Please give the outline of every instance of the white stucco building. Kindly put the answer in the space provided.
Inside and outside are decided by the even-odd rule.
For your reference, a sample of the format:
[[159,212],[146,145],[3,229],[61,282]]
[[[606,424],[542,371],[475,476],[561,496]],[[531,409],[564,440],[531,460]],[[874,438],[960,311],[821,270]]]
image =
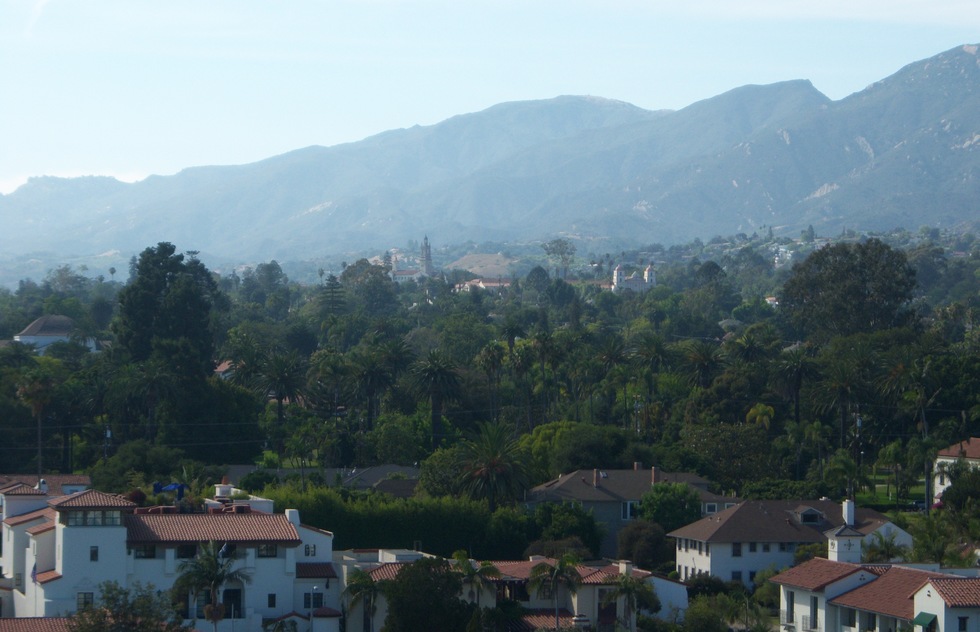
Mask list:
[[[221,600],[226,606],[226,619],[219,624],[219,631],[261,632],[264,624],[281,619],[295,620],[300,631],[334,632],[339,630],[341,586],[332,562],[332,533],[301,524],[298,510],[277,514],[258,510],[249,501],[216,503],[205,512],[180,513],[176,506],[140,508],[123,497],[91,490],[55,497],[21,482],[0,489],[3,498],[2,573],[0,580],[0,617],[52,617],[69,615],[86,605],[97,603],[100,582],[113,581],[126,588],[137,581],[164,590],[170,589],[180,574],[180,563],[195,556],[201,543],[216,542],[236,558],[236,567],[247,571],[251,581],[223,586]],[[188,594],[187,623],[208,631],[212,624],[203,618],[206,599],[202,594],[193,604]],[[255,499],[256,507],[266,507],[264,499]]]

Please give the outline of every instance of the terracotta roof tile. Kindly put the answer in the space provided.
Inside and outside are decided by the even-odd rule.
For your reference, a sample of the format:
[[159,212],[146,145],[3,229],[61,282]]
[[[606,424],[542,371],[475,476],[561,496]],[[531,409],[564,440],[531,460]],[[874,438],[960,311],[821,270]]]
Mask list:
[[338,618],[342,616],[342,612],[335,609],[329,607],[323,606],[313,610],[312,615],[315,618]]
[[22,482],[14,481],[4,487],[0,488],[0,492],[8,496],[27,496],[29,495],[42,496],[46,495],[45,492],[39,490]]
[[830,584],[840,580],[863,569],[860,565],[827,560],[823,558],[813,558],[803,563],[784,571],[772,577],[769,581],[774,583],[788,585],[812,591],[820,590]]
[[929,572],[898,566],[891,566],[879,578],[830,600],[835,605],[863,610],[904,620],[911,620],[914,616],[913,593],[931,578],[942,577],[942,573]]
[[60,579],[63,576],[52,569],[47,571],[38,572],[36,577],[38,584],[43,584]]
[[332,563],[296,563],[296,572],[297,578],[319,578],[336,579],[337,575]]
[[391,580],[395,578],[402,567],[408,563],[406,562],[390,562],[386,563],[383,563],[368,572],[368,573],[374,581]]
[[56,524],[52,521],[47,521],[45,522],[31,527],[26,530],[26,533],[32,535],[37,535],[49,531],[56,529]]
[[273,543],[298,545],[301,541],[294,525],[283,514],[243,513],[216,513],[212,514],[141,514],[127,515],[124,520],[127,530],[127,541],[131,544],[221,542],[246,543]]
[[137,505],[121,496],[90,489],[69,495],[56,498],[48,502],[49,506],[58,509],[134,509]]
[[3,521],[3,522],[9,526],[15,526],[38,519],[44,519],[52,521],[56,520],[57,514],[53,509],[48,507],[41,509],[16,516],[10,517]]
[[931,579],[930,582],[944,601],[948,608],[980,608],[980,578],[974,577],[944,577]]
[[[526,611],[519,621],[515,622],[508,627],[509,632],[532,632],[538,630],[554,630],[555,620],[555,614],[554,610],[548,609],[531,609]],[[574,626],[571,613],[564,609],[559,609],[559,625],[561,630],[573,630]]]
[[28,618],[0,618],[0,632],[68,632],[70,619],[65,617],[49,617],[41,618],[32,617]]
[[937,456],[942,457],[980,459],[980,438],[972,437],[960,442],[959,442],[939,451]]

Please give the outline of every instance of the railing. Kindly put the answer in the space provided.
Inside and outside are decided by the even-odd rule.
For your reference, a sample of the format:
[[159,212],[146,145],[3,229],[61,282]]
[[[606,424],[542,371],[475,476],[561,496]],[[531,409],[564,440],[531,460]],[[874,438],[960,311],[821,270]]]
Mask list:
[[791,611],[781,610],[780,613],[780,625],[791,625],[795,623],[795,613]]
[[814,616],[804,615],[802,618],[802,630],[818,630],[819,621],[818,616]]

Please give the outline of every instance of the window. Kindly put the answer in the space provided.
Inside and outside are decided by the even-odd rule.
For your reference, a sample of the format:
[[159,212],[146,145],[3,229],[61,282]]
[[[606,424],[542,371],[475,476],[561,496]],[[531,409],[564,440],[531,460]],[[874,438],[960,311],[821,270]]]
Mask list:
[[742,557],[742,548],[740,542],[736,542],[732,544],[732,557]]
[[704,549],[705,555],[710,555],[710,543],[705,542]]
[[713,514],[717,512],[717,503],[706,503],[705,508],[705,513],[708,514]]
[[968,629],[968,617],[958,617],[958,632],[966,632]]
[[842,625],[848,627],[856,627],[856,611],[853,609],[845,609],[841,611],[841,617]]
[[260,544],[257,548],[257,556],[261,558],[271,558],[277,556],[277,544]]
[[92,607],[94,604],[94,593],[90,592],[78,592],[76,598],[76,606],[77,610],[82,610],[86,608]]
[[818,600],[817,596],[810,596],[810,625],[811,629],[817,628],[818,624]]
[[787,550],[787,543],[783,542],[779,542],[779,551],[782,552],[786,552]]
[[67,517],[67,526],[80,526],[84,525],[84,512],[78,511],[68,512]]
[[749,581],[754,583],[755,578],[756,574],[756,571],[750,571],[749,574]]
[[816,512],[811,510],[812,511],[806,511],[800,514],[801,523],[806,524],[815,524],[819,522],[820,518],[820,514]]
[[243,618],[242,597],[242,590],[239,588],[231,588],[223,590],[222,602],[224,606],[225,618],[238,619]]
[[195,618],[200,619],[205,619],[205,606],[210,603],[210,590],[203,590],[196,596],[195,613]]
[[770,552],[770,544],[768,543],[763,543],[762,546],[762,550],[765,554],[766,553]]
[[793,623],[795,620],[795,595],[794,591],[787,591],[787,598],[786,623]]
[[276,606],[276,594],[272,593],[267,595],[267,607],[270,608],[275,608]]
[[314,593],[304,593],[304,609],[319,608],[323,606],[323,593],[318,592]]
[[757,550],[757,543],[753,542],[749,544],[749,552],[754,554]]
[[741,582],[742,580],[742,571],[732,571],[731,576],[732,581],[736,581]]
[[97,562],[99,558],[99,546],[90,546],[90,561]]
[[304,548],[304,555],[307,557],[316,557],[316,544],[307,544]]
[[697,545],[698,552],[700,555],[703,551],[703,543],[700,541],[698,541],[698,547]]
[[635,501],[624,501],[621,505],[621,520],[631,520],[637,518],[638,508],[638,503]]
[[103,524],[107,526],[120,526],[122,523],[121,512],[117,510],[111,511],[105,511],[104,517]]
[[197,544],[183,544],[177,546],[176,553],[176,557],[179,559],[190,559],[195,557],[197,553]]
[[101,526],[103,523],[103,515],[101,511],[85,511],[85,526]]
[[872,613],[866,613],[865,621],[866,623],[865,629],[870,630],[876,630],[876,614]]
[[153,545],[134,546],[133,550],[134,558],[139,559],[154,559],[156,556],[156,547]]

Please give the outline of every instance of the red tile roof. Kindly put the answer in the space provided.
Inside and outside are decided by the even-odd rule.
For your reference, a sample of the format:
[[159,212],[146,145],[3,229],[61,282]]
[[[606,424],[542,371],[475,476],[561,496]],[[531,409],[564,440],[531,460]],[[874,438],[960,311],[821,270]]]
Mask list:
[[374,581],[391,580],[395,578],[402,567],[409,563],[406,562],[391,562],[387,563],[383,563],[368,572],[368,573]]
[[980,459],[980,438],[972,437],[950,446],[938,452],[937,456],[942,457]]
[[312,615],[315,618],[337,618],[341,617],[343,613],[335,609],[329,607],[323,606],[313,610]]
[[[508,630],[512,632],[532,632],[538,630],[554,630],[555,620],[555,613],[553,609],[535,609],[533,610],[526,610],[525,613],[518,622],[509,626]],[[559,609],[559,625],[561,630],[571,630],[575,629],[572,619],[572,614],[564,609]]]
[[323,578],[332,579],[337,578],[336,571],[331,563],[296,563],[296,572],[297,578]]
[[860,565],[827,560],[823,558],[814,558],[773,576],[769,581],[778,584],[783,584],[813,591],[817,591],[862,569]]
[[56,519],[57,515],[53,509],[47,507],[42,509],[15,516],[10,517],[3,521],[3,522],[9,526],[14,526],[39,519],[43,519],[53,521]]
[[63,576],[52,569],[47,571],[39,572],[37,574],[36,579],[39,584],[43,584],[60,579]]
[[910,621],[915,616],[912,595],[931,578],[944,576],[940,573],[930,572],[898,566],[891,566],[879,578],[832,599],[830,603],[840,606],[853,608]]
[[48,501],[49,506],[59,509],[133,509],[138,505],[121,496],[90,489]]
[[944,577],[931,579],[930,582],[944,601],[947,607],[956,608],[980,608],[980,578],[974,577]]
[[26,484],[18,481],[11,481],[6,486],[0,487],[0,492],[8,496],[25,496],[32,495],[41,496],[46,495],[46,493]]
[[37,535],[49,531],[56,529],[56,525],[53,521],[48,521],[31,527],[26,530],[26,533],[32,535]]
[[39,618],[32,617],[28,618],[0,618],[0,632],[68,632],[70,619],[65,617],[53,617]]
[[270,543],[299,545],[301,541],[294,525],[282,514],[246,513],[216,513],[212,514],[141,514],[127,515],[124,520],[127,530],[127,541],[131,544],[221,542],[244,543]]

